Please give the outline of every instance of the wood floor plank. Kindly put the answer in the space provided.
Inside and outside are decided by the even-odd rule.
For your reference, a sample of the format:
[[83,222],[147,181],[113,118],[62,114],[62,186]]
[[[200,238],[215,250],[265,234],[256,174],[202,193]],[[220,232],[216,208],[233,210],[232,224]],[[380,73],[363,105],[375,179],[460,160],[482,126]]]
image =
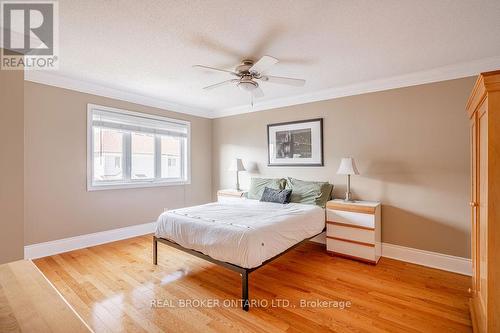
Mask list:
[[0,332],[75,332],[90,332],[90,330],[40,272],[31,261],[24,260],[0,265]]
[[[237,305],[240,295],[240,278],[238,274],[166,246],[159,245],[158,266],[151,264],[151,236],[147,235],[35,260],[35,263],[87,323],[97,332],[321,332],[472,332],[468,306],[469,277],[384,258],[375,266],[327,255],[323,246],[315,243],[307,243],[291,251],[270,264],[250,274],[250,298],[261,305],[244,312]],[[219,306],[181,306],[182,302],[201,300],[219,302]],[[351,307],[317,306],[320,301],[337,301],[337,305],[351,302]],[[162,301],[169,302],[169,306],[160,307],[151,305]],[[307,306],[300,305],[307,300]]]

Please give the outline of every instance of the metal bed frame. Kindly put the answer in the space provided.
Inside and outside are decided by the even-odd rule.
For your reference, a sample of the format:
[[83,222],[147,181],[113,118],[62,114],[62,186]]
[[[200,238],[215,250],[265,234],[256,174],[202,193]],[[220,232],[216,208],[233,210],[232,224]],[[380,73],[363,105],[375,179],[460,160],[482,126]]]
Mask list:
[[236,272],[241,275],[242,291],[242,309],[248,312],[250,303],[249,300],[248,283],[249,273],[250,273],[260,268],[269,263],[293,249],[319,235],[323,232],[326,228],[323,231],[296,244],[287,249],[283,252],[265,261],[259,266],[251,268],[246,268],[226,262],[215,259],[196,250],[186,248],[172,241],[166,239],[153,236],[153,264],[157,266],[158,248],[158,242],[162,243],[187,253],[197,257],[219,265]]

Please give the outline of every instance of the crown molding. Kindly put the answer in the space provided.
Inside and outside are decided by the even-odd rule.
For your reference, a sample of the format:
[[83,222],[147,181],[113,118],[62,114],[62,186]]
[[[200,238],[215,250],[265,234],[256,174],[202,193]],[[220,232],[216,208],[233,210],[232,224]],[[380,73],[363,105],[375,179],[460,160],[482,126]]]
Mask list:
[[500,56],[497,56],[469,62],[455,64],[432,69],[425,71],[421,71],[398,76],[369,81],[338,87],[313,92],[300,95],[268,100],[258,103],[254,103],[253,107],[246,105],[217,110],[213,111],[213,118],[217,118],[272,109],[277,108],[344,97],[374,92],[418,85],[461,78],[477,75],[482,72],[500,69]]
[[25,71],[24,78],[27,81],[43,84],[90,94],[119,100],[143,105],[180,113],[207,118],[213,118],[213,112],[208,109],[199,108],[168,101],[131,92],[102,85],[72,78],[60,75],[52,71],[44,70],[32,71]]
[[207,118],[217,118],[278,108],[362,94],[412,86],[473,76],[483,72],[500,69],[500,56],[445,66],[425,71],[421,71],[398,76],[374,80],[322,90],[294,96],[273,99],[255,103],[253,107],[247,105],[215,110],[193,107],[131,92],[81,80],[67,77],[48,71],[25,71],[25,80],[37,83],[44,84],[91,94],[149,106],[186,114]]

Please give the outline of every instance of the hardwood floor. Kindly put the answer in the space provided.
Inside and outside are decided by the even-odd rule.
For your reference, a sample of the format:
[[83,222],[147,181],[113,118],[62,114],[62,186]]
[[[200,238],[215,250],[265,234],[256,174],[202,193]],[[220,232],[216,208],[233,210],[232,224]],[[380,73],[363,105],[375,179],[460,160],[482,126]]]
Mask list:
[[90,330],[60,296],[39,271],[30,261],[22,260],[0,265],[0,332],[5,333],[23,332],[88,333]]
[[[87,323],[97,332],[329,332],[471,332],[471,322],[468,310],[469,277],[384,258],[375,266],[327,255],[323,245],[308,243],[289,252],[272,263],[250,274],[250,298],[261,301],[261,307],[252,307],[248,313],[241,310],[238,303],[228,307],[227,300],[238,301],[240,296],[240,277],[233,272],[163,245],[159,244],[158,267],[151,264],[151,236],[143,236],[35,260],[34,262]],[[181,306],[189,300],[202,300],[221,303],[219,307]],[[332,301],[328,307],[313,307],[319,300]],[[349,307],[341,307],[347,301],[353,304]],[[286,306],[277,306],[280,299]],[[302,306],[305,299],[312,302]]]

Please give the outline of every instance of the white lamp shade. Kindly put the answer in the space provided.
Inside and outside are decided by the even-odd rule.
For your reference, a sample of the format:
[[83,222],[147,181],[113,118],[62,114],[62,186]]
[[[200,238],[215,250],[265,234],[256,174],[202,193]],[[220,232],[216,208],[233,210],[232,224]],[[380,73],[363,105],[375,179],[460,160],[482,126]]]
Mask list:
[[356,166],[354,159],[350,157],[346,158],[342,158],[337,174],[344,175],[359,175],[359,172]]
[[236,159],[233,159],[229,168],[228,171],[246,171],[246,170],[242,162],[242,159],[238,158],[234,158]]

